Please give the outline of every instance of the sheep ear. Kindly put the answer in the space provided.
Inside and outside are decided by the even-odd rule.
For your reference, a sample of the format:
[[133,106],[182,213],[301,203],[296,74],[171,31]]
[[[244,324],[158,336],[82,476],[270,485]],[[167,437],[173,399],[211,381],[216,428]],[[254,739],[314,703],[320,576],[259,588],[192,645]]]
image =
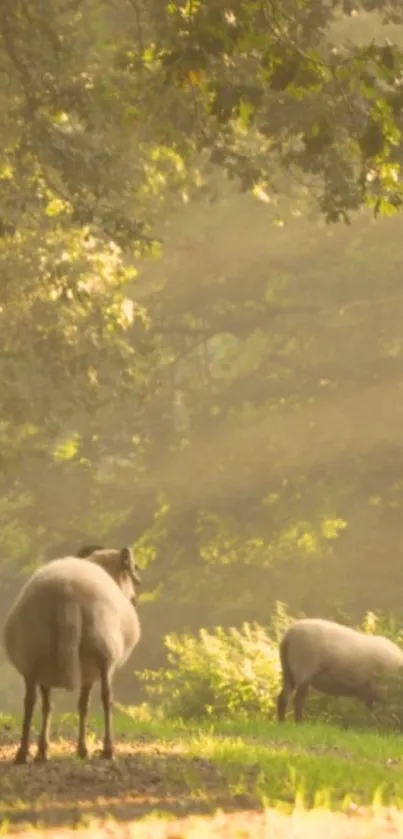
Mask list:
[[138,572],[139,570],[137,564],[134,562],[132,550],[127,546],[122,548],[120,553],[121,569],[123,571],[128,571],[130,574],[134,583],[137,585],[141,585],[141,579]]
[[121,550],[120,554],[121,570],[130,570],[133,564],[132,553],[131,549],[127,546],[124,546]]
[[96,551],[100,550],[104,550],[103,546],[97,545],[91,545],[87,546],[84,546],[77,551],[76,556],[79,558],[86,558],[90,556]]
[[140,585],[141,583],[141,578],[139,574],[140,569],[135,561],[132,569],[132,573],[135,584]]

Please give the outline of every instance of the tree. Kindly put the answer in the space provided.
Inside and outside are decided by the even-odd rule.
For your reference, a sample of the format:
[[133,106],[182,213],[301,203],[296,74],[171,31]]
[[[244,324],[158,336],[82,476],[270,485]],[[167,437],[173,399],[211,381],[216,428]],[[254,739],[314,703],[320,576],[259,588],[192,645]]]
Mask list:
[[[211,149],[211,159],[225,167],[230,176],[236,176],[244,189],[258,188],[276,194],[278,170],[302,171],[316,192],[319,206],[328,221],[349,220],[351,212],[367,203],[377,212],[389,212],[401,207],[401,201],[402,57],[400,48],[391,43],[356,45],[345,43],[336,47],[332,39],[332,29],[345,9],[345,3],[295,0],[226,3],[212,2],[171,3],[165,6],[165,16],[157,52],[166,72],[166,84],[191,87],[194,98],[193,130],[198,147]],[[354,4],[356,9],[380,12],[385,20],[402,22],[402,11],[395,2],[363,2]]]
[[[305,3],[166,3],[130,0],[42,0],[41,4],[20,0],[0,13],[1,125],[3,144],[0,153],[0,379],[1,487],[0,524],[3,573],[77,547],[83,539],[136,541],[140,563],[150,565],[148,579],[165,597],[147,613],[177,620],[214,620],[267,607],[266,579],[284,561],[301,587],[308,584],[307,562],[326,578],[337,554],[332,548],[349,539],[349,507],[368,483],[364,498],[381,497],[380,507],[387,509],[401,463],[393,416],[385,416],[392,443],[385,452],[375,433],[379,394],[371,397],[373,365],[384,375],[390,402],[398,416],[393,390],[400,375],[398,305],[385,313],[392,344],[367,338],[381,302],[378,276],[388,257],[393,294],[400,283],[400,257],[372,232],[360,215],[350,239],[317,226],[291,227],[288,257],[271,253],[279,241],[274,228],[276,195],[293,185],[286,212],[311,210],[305,189],[312,191],[326,220],[336,221],[369,204],[377,213],[400,209],[401,49],[391,44],[333,45],[333,28],[342,15],[341,4]],[[374,435],[354,437],[354,459],[348,452],[351,429],[328,433],[338,409],[347,411],[350,390],[364,390]],[[265,199],[259,207],[248,197],[225,231],[220,209],[223,173]],[[191,258],[181,261],[172,219],[192,219],[196,208],[206,212],[211,225],[197,246],[191,221]],[[164,236],[165,261],[147,263],[143,255],[155,255],[158,236]],[[365,300],[357,321],[338,312]],[[222,259],[212,256],[214,228],[218,230]],[[392,220],[390,241],[399,237],[398,220]],[[326,264],[318,238],[329,243]],[[375,6],[386,16],[392,5]]]

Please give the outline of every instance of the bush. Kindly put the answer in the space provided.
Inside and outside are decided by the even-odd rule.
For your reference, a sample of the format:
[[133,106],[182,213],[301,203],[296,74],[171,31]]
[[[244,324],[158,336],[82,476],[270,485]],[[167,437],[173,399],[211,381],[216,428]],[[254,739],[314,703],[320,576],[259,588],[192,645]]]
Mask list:
[[214,717],[224,716],[229,714],[246,716],[262,713],[269,717],[273,716],[280,683],[280,665],[278,655],[278,640],[291,620],[287,615],[282,604],[277,604],[277,611],[272,623],[272,631],[268,632],[256,623],[244,623],[240,629],[233,627],[226,630],[219,626],[210,632],[202,628],[196,636],[184,634],[171,634],[165,637],[165,645],[168,651],[168,667],[153,671],[144,671],[138,675],[145,682],[147,695],[164,709],[165,715],[187,719],[199,719],[207,716]]
[[167,715],[184,719],[233,714],[271,713],[280,678],[277,645],[266,637],[264,630],[256,625],[244,623],[240,630],[231,627],[226,633],[220,626],[210,633],[203,628],[196,637],[174,634],[166,636],[165,643],[168,650],[169,667],[154,671],[143,671],[139,677],[148,683],[146,689],[149,696],[157,699]]
[[[239,628],[232,627],[227,630],[219,627],[210,632],[202,628],[197,635],[173,634],[166,636],[165,645],[168,651],[168,666],[155,671],[144,671],[138,675],[144,683],[149,698],[162,708],[167,716],[186,720],[225,716],[249,717],[262,714],[267,718],[275,718],[277,696],[280,688],[281,674],[277,644],[293,620],[282,603],[277,603],[275,613],[267,630],[255,623],[245,623]],[[305,711],[306,721],[321,718],[333,724],[388,728],[395,727],[403,728],[403,690],[397,686],[388,693],[386,705],[379,705],[373,713],[369,712],[361,702],[353,698],[328,697],[314,691],[310,692]],[[403,624],[392,616],[375,615],[369,611],[360,627],[362,631],[385,635],[403,646]]]

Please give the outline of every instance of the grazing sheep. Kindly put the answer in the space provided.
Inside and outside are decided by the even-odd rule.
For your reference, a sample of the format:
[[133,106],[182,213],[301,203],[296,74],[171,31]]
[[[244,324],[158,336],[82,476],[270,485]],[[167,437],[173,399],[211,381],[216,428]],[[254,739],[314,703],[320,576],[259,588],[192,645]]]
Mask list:
[[403,672],[403,653],[395,643],[381,636],[366,634],[337,623],[321,619],[301,619],[296,621],[286,633],[280,644],[280,658],[282,671],[283,685],[277,701],[278,722],[284,721],[289,699],[294,691],[294,715],[296,723],[302,720],[303,705],[310,687],[327,694],[337,696],[353,696],[362,700],[369,710],[380,697],[380,683]]
[[24,716],[20,745],[15,758],[15,763],[26,763],[29,755],[30,728],[35,706],[38,685],[42,696],[42,726],[35,760],[42,761],[47,759],[51,709],[50,694],[52,688],[71,690],[80,687],[78,707],[79,725],[77,752],[80,757],[87,757],[85,727],[91,690],[95,681],[100,680],[105,723],[102,757],[113,758],[113,742],[111,712],[111,688],[114,671],[125,662],[140,638],[140,626],[135,606],[135,588],[141,581],[129,546],[120,550],[92,550],[88,558],[68,557],[54,560],[36,570],[21,590],[7,617],[4,629],[4,644],[8,659],[25,680]]

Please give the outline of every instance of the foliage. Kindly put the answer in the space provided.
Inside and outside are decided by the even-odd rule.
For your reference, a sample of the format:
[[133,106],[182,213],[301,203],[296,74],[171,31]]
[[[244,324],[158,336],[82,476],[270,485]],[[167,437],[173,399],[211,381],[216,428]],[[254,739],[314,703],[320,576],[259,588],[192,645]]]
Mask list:
[[139,677],[150,681],[148,693],[157,698],[168,715],[188,719],[206,716],[216,716],[271,711],[278,685],[277,675],[278,663],[275,647],[266,636],[262,628],[245,624],[239,630],[232,628],[225,632],[220,626],[212,634],[202,628],[197,637],[171,635],[166,638],[169,667],[159,671],[147,671]]
[[[39,8],[23,3],[3,11],[0,24],[3,85],[1,127],[4,140],[0,164],[0,176],[4,187],[0,204],[1,232],[6,239],[28,230],[45,235],[61,228],[64,235],[85,227],[101,242],[110,240],[126,250],[150,245],[155,240],[154,226],[169,195],[171,206],[175,196],[197,194],[218,163],[247,190],[257,188],[274,196],[283,183],[276,180],[276,171],[307,174],[322,212],[329,221],[348,220],[351,212],[363,205],[373,206],[376,212],[391,212],[401,207],[400,173],[401,155],[401,51],[398,43],[334,44],[334,27],[347,17],[344,3],[292,0],[277,3],[236,0],[229,9],[221,2],[161,3],[150,0],[115,0],[110,5],[87,0],[69,5],[47,0]],[[363,18],[379,13],[378,21],[402,21],[396,4],[381,1],[356,3]]]
[[[211,150],[211,159],[226,168],[229,176],[238,178],[244,190],[255,188],[271,196],[278,191],[276,172],[284,168],[308,174],[310,184],[317,193],[318,205],[328,221],[350,220],[352,212],[364,204],[373,206],[375,213],[396,211],[403,204],[400,178],[402,113],[401,83],[402,53],[396,43],[334,44],[333,28],[346,10],[346,3],[292,0],[259,3],[235,0],[230,10],[222,2],[171,3],[165,8],[164,28],[157,43],[168,86],[174,78],[178,87],[193,90],[195,103],[194,128],[201,148]],[[377,11],[387,20],[402,21],[395,3],[357,2],[357,12]]]
[[[168,717],[178,717],[184,720],[233,716],[239,719],[253,719],[262,715],[267,719],[276,719],[276,702],[281,683],[281,671],[277,645],[292,620],[283,604],[278,603],[269,628],[245,623],[239,628],[231,627],[225,631],[221,626],[209,632],[202,628],[196,636],[188,634],[171,634],[166,637],[165,644],[168,651],[168,666],[155,671],[145,671],[139,676],[146,684],[146,692]],[[326,697],[312,690],[304,714],[307,721],[324,720],[331,724],[365,727],[403,728],[403,714],[401,702],[401,684],[388,684],[384,690],[382,702],[374,714],[370,714],[357,699]],[[400,645],[403,641],[403,625],[392,616],[385,616],[368,613],[359,629],[365,632],[386,635]]]

